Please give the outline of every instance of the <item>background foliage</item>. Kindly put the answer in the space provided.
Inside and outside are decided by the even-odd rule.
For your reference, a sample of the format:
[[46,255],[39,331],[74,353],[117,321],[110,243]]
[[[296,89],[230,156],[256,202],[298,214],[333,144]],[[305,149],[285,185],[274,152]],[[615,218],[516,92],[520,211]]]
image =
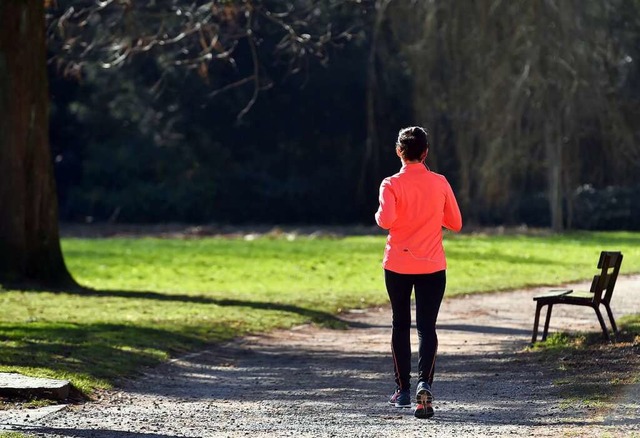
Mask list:
[[[458,196],[467,222],[483,225],[510,224],[598,229],[640,229],[639,190],[635,180],[640,160],[640,70],[640,2],[636,0],[555,0],[519,1],[477,0],[469,2],[369,0],[335,7],[336,2],[253,2],[256,7],[280,7],[285,3],[296,11],[315,4],[319,18],[304,29],[314,36],[328,29],[350,29],[349,38],[323,48],[322,56],[300,57],[296,75],[276,49],[282,40],[281,28],[255,22],[259,36],[260,76],[266,82],[250,111],[237,119],[255,90],[243,85],[218,94],[214,91],[241,78],[251,66],[251,45],[240,39],[231,63],[209,63],[206,70],[175,65],[176,53],[157,48],[128,57],[116,68],[103,69],[99,54],[69,52],[51,27],[52,142],[63,221],[270,223],[371,223],[380,180],[400,167],[392,148],[398,128],[414,124],[426,125],[434,136],[429,167],[447,176]],[[94,25],[76,35],[94,41],[115,30]],[[152,33],[157,21],[141,19],[135,23]],[[50,18],[58,20],[69,2],[60,1]],[[170,14],[186,2],[172,0],[162,14]],[[229,8],[247,7],[247,2],[211,2]]]

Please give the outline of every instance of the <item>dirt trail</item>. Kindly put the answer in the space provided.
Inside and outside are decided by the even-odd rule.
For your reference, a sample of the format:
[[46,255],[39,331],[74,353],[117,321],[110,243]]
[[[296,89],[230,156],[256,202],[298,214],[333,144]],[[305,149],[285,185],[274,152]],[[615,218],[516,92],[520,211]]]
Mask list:
[[[171,362],[118,390],[104,393],[97,401],[69,408],[40,418],[36,414],[27,419],[23,411],[10,419],[0,420],[0,428],[9,426],[44,437],[137,437],[142,438],[268,436],[421,436],[428,434],[440,437],[531,436],[640,436],[640,394],[638,385],[629,388],[614,411],[600,411],[560,398],[560,386],[552,368],[531,362],[522,350],[530,340],[534,308],[532,297],[540,288],[444,300],[439,320],[439,355],[434,386],[436,416],[430,420],[415,420],[412,410],[391,408],[385,401],[393,388],[391,377],[389,308],[345,314],[351,326],[346,330],[331,330],[308,326],[249,337]],[[550,330],[599,330],[592,309],[572,306],[556,306]],[[640,313],[640,276],[619,277],[612,307],[617,317],[629,313]],[[568,287],[587,288],[585,283]]]

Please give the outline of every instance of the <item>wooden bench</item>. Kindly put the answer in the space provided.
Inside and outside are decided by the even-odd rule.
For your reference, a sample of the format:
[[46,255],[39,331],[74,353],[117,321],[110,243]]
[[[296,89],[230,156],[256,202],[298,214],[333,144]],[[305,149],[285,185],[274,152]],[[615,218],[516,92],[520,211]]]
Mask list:
[[562,289],[552,290],[545,294],[534,297],[534,301],[537,303],[533,330],[532,343],[536,343],[540,316],[542,307],[548,306],[542,338],[543,342],[547,338],[550,319],[553,305],[562,304],[588,306],[594,309],[606,340],[610,342],[610,337],[603,317],[600,311],[600,304],[603,304],[607,312],[615,336],[617,332],[617,327],[611,310],[610,303],[613,292],[623,257],[622,252],[602,251],[598,263],[599,274],[594,276],[589,292],[579,292],[568,289]]

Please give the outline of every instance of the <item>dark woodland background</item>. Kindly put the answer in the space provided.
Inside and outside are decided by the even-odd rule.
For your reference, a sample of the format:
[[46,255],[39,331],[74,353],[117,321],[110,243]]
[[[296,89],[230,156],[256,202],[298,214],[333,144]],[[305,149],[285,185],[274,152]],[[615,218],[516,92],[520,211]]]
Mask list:
[[[349,36],[322,47],[322,55],[301,56],[295,70],[278,55],[281,29],[256,21],[257,53],[245,39],[238,42],[231,61],[190,68],[167,61],[167,52],[160,47],[136,54],[110,69],[99,56],[71,52],[53,25],[50,31],[51,136],[61,220],[68,222],[270,224],[371,224],[380,180],[400,168],[393,149],[397,130],[408,125],[425,125],[433,136],[428,166],[450,179],[468,224],[595,229],[640,229],[640,70],[640,2],[632,0],[494,1],[374,1],[317,8],[318,23],[306,23],[305,33],[325,32],[327,28],[348,30]],[[223,88],[247,76],[255,52],[259,57],[261,88],[250,111],[241,113],[256,91],[248,84]],[[112,31],[104,20],[77,37],[95,40]],[[49,11],[49,21],[54,24],[72,3],[61,1]],[[274,10],[286,3],[294,7],[312,2],[271,2]],[[135,22],[152,33],[157,21]]]

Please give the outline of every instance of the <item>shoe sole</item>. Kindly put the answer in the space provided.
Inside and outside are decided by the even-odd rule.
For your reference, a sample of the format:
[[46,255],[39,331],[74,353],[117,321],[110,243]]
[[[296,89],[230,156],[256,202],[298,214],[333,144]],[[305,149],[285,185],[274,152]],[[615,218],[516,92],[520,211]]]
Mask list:
[[423,419],[430,418],[434,416],[434,411],[432,407],[430,406],[422,405],[418,405],[416,408],[414,415],[417,418]]
[[417,406],[414,414],[416,418],[430,418],[434,416],[434,411],[432,406],[428,406],[433,402],[433,395],[430,391],[426,389],[422,389],[417,392],[416,397]]
[[427,389],[422,389],[417,392],[416,397],[416,403],[420,404],[431,403],[433,402],[433,395],[431,391]]

